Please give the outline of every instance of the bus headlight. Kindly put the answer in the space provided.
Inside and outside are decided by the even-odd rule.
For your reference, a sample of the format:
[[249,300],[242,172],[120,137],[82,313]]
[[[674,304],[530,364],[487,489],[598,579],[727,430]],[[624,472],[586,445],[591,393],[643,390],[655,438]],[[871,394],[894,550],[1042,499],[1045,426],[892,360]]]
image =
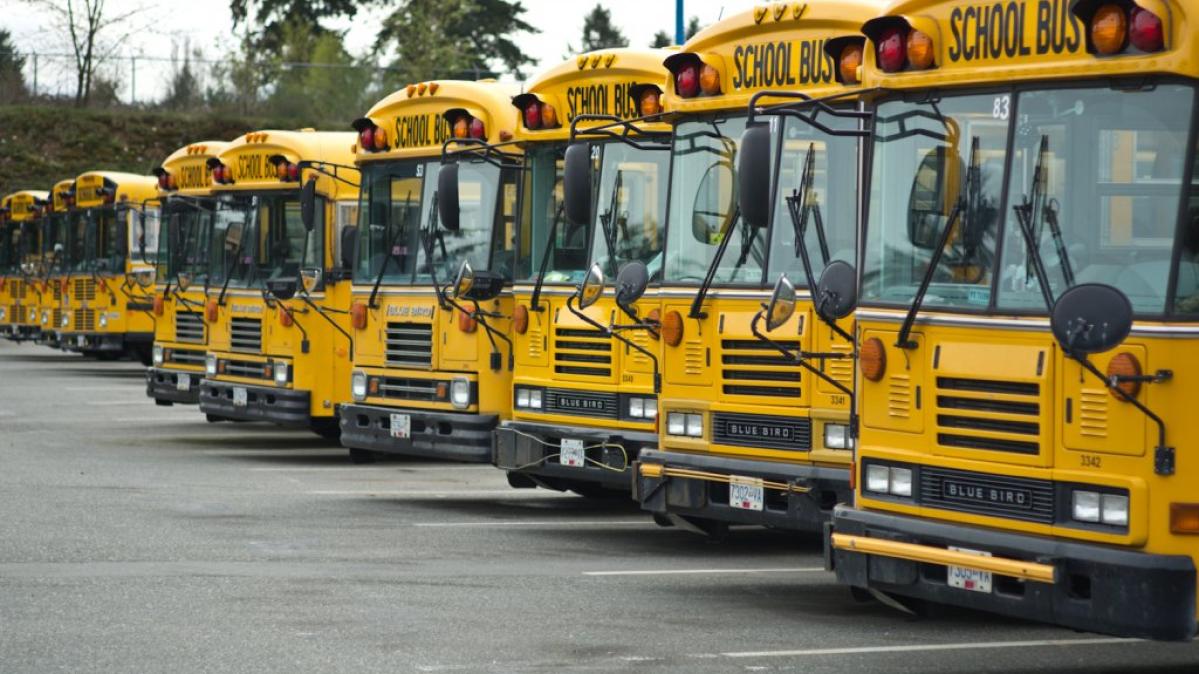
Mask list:
[[1107,525],[1124,527],[1128,525],[1129,519],[1129,499],[1126,495],[1084,490],[1074,490],[1072,494],[1072,517],[1075,521],[1090,523],[1101,523]]
[[469,407],[471,400],[471,385],[468,379],[459,377],[452,379],[450,389],[450,399],[452,404],[455,408],[462,409]]
[[285,386],[289,380],[289,367],[288,363],[279,361],[274,363],[274,381],[277,386]]
[[6,321],[7,317],[7,312],[6,308],[2,307],[0,307],[0,322]]
[[64,312],[61,319],[61,327],[67,327],[69,324],[69,315],[65,312]]
[[41,319],[40,323],[44,326],[48,325],[50,316],[48,311],[43,311],[41,315]]
[[101,329],[107,328],[108,322],[107,314],[101,314],[98,320],[98,324]]
[[163,347],[161,345],[155,344],[152,349],[152,361],[155,366],[162,366],[165,360]]
[[635,419],[641,419],[652,420],[656,418],[657,414],[657,402],[655,398],[632,397],[628,399],[628,417]]
[[205,371],[208,376],[215,376],[217,373],[217,356],[211,353],[206,355],[205,362]]
[[910,468],[890,466],[875,464],[866,464],[865,469],[865,490],[872,492],[903,497],[912,497],[912,472]]
[[848,449],[852,447],[852,442],[847,425],[826,423],[823,430],[824,436],[824,446],[829,449]]
[[515,404],[517,408],[526,409],[534,409],[541,410],[543,403],[543,391],[539,389],[520,387],[515,388]]
[[29,319],[28,319],[30,323],[37,323],[38,319],[38,313],[36,308],[31,308],[29,312]]
[[698,438],[703,436],[703,415],[698,413],[670,412],[667,417],[667,434],[672,435],[685,436]]
[[354,371],[351,377],[351,394],[354,400],[360,402],[366,399],[367,393],[367,377],[365,373],[361,371]]

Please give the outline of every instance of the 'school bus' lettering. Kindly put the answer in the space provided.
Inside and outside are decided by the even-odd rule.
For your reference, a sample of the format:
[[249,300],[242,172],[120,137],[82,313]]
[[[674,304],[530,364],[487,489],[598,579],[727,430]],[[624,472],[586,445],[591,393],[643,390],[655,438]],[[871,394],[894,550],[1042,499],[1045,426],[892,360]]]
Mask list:
[[180,167],[177,179],[177,186],[181,189],[196,189],[207,188],[211,182],[211,173],[205,164],[193,163]]
[[834,82],[835,62],[825,51],[823,38],[811,40],[785,41],[738,45],[733,52],[732,88],[739,90],[796,85],[828,84]]
[[634,82],[621,82],[610,84],[599,84],[581,85],[569,87],[566,92],[567,108],[567,121],[573,120],[576,116],[584,114],[611,115],[624,119],[632,119],[639,116],[638,108],[629,91]]
[[278,178],[275,168],[269,162],[266,154],[243,154],[238,156],[234,166],[234,181],[243,180],[258,181]]
[[[1035,9],[1029,10],[1032,3],[1021,0],[1016,2],[971,5],[954,7],[950,14],[949,25],[951,39],[947,52],[950,62],[1007,59],[1028,56],[1079,52],[1083,43],[1082,28],[1078,20],[1070,13],[1067,0],[1036,0]],[[1033,16],[1034,24],[1030,26],[1026,21],[1029,16]]]
[[442,145],[452,135],[449,123],[441,113],[424,113],[400,116],[395,119],[395,144],[397,148],[407,148]]

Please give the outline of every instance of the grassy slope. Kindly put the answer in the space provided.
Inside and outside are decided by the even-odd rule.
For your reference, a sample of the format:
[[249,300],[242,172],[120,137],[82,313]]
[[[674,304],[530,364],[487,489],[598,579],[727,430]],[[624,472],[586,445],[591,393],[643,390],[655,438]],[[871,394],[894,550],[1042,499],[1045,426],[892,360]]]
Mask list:
[[193,114],[126,110],[81,110],[63,107],[0,106],[0,195],[23,189],[49,190],[56,181],[74,177],[86,171],[102,169],[147,174],[171,153],[186,144],[203,140],[229,140],[250,130],[281,127],[279,123],[261,119],[231,117],[213,114],[197,115]]

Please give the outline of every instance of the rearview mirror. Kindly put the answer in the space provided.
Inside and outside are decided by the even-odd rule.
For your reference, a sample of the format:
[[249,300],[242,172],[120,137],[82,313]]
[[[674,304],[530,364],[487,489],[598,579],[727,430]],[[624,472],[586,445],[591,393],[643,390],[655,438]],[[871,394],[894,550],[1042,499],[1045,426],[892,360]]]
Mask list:
[[297,291],[297,280],[293,277],[281,277],[273,279],[266,280],[266,290],[276,299],[285,301],[293,298]]
[[585,309],[595,304],[601,296],[603,292],[605,280],[600,264],[596,263],[591,266],[578,290],[579,298],[579,305],[580,309]]
[[713,245],[720,243],[731,228],[735,219],[737,198],[734,193],[736,189],[731,159],[722,158],[708,167],[698,185],[692,207],[692,233],[696,240],[706,244]]
[[648,285],[649,280],[647,267],[642,261],[631,261],[622,266],[617,275],[615,300],[619,306],[630,312],[632,305],[642,297]]
[[441,164],[438,176],[438,214],[442,225],[448,232],[458,232],[460,227],[459,192],[459,167],[457,163]]
[[466,296],[474,285],[475,275],[473,268],[467,260],[464,260],[460,266],[455,279],[451,288],[451,296],[455,299]]
[[961,173],[962,161],[955,156],[953,160],[956,170],[950,175],[947,158],[950,148],[938,147],[929,151],[921,161],[915,173],[909,196],[908,219],[908,237],[912,246],[921,249],[930,250],[935,248],[940,238],[945,219],[950,215],[956,196],[948,194],[947,186],[955,184]]
[[1130,333],[1133,321],[1133,311],[1130,301],[1120,290],[1106,284],[1088,283],[1072,287],[1063,292],[1055,302],[1050,317],[1050,326],[1056,340],[1067,354],[1078,356],[1105,352],[1114,348],[1124,341]]
[[768,226],[771,212],[771,134],[768,124],[755,124],[748,126],[741,139],[740,152],[737,169],[738,187],[738,199],[741,215],[747,224],[753,227],[763,228]]
[[240,222],[231,222],[226,229],[225,237],[223,242],[226,253],[233,253],[239,248],[244,228],[244,223]]
[[317,266],[312,268],[305,268],[300,270],[300,276],[302,288],[305,294],[309,294],[315,290],[320,284],[322,276],[322,270]]
[[140,269],[134,272],[134,280],[142,289],[147,289],[153,286],[155,281],[156,275],[154,269]]
[[584,226],[590,225],[592,192],[592,164],[590,143],[572,143],[565,152],[563,186],[564,192],[564,208],[566,219],[571,225]]
[[304,183],[301,189],[300,198],[300,210],[302,223],[306,230],[311,232],[315,226],[316,214],[316,180],[313,178]]
[[347,225],[341,230],[340,264],[343,269],[352,269],[355,259],[358,240],[358,227],[354,225]]
[[776,283],[769,302],[766,307],[766,325],[767,331],[772,331],[784,325],[795,312],[796,304],[796,292],[794,286],[785,275],[781,275]]
[[826,320],[834,321],[844,318],[853,312],[856,305],[856,272],[853,266],[841,260],[834,260],[825,267],[817,283],[814,303],[817,313]]
[[192,280],[190,272],[179,272],[176,276],[176,285],[179,291],[185,291],[190,287]]

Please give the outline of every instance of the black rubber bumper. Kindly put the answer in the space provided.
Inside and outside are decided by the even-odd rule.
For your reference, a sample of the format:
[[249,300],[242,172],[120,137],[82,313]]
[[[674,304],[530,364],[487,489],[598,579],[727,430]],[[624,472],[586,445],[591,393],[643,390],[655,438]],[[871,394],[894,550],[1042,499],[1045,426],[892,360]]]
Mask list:
[[[515,421],[510,421],[494,430],[492,464],[504,470],[546,480],[551,487],[554,481],[590,483],[612,489],[628,490],[632,488],[632,466],[644,447],[655,445],[658,439],[656,433]],[[562,438],[582,440],[587,447],[584,454],[588,460],[584,466],[570,466],[561,464],[556,458]],[[610,445],[606,447],[594,446],[601,444]]]
[[1054,583],[1026,582],[995,574],[991,594],[969,591],[948,586],[945,566],[833,548],[826,539],[827,562],[835,569],[839,581],[849,585],[1083,630],[1122,636],[1166,640],[1190,639],[1196,635],[1196,568],[1191,557],[1180,555],[1156,555],[1118,548],[918,519],[904,516],[837,507],[829,530],[833,532],[942,548],[952,546],[989,552],[995,556],[1053,565]]
[[849,468],[836,468],[655,450],[643,451],[638,464],[651,464],[727,475],[761,479],[810,488],[806,493],[765,488],[763,508],[761,512],[729,506],[729,484],[722,482],[675,476],[645,477],[637,466],[634,498],[640,502],[643,509],[654,513],[696,517],[736,524],[757,525],[797,531],[822,531],[825,522],[830,520],[834,506],[839,503],[852,501]]
[[[263,421],[285,426],[306,428],[311,426],[310,405],[310,391],[260,386],[234,384],[204,378],[199,385],[199,406],[203,413],[238,421]],[[235,388],[244,388],[247,392],[246,406],[233,405],[233,392]]]
[[[478,463],[489,462],[491,454],[490,436],[498,421],[498,416],[350,404],[342,406],[340,419],[341,443],[348,448],[392,454]],[[391,435],[391,414],[406,414],[411,418],[410,438],[396,438]]]
[[60,342],[62,349],[72,352],[88,354],[102,352],[122,352],[125,347],[123,334],[83,333],[67,333],[62,335]]
[[21,342],[31,340],[36,340],[40,338],[41,331],[40,327],[27,325],[8,325],[5,336],[12,341]]
[[[157,401],[190,405],[199,403],[200,382],[203,378],[203,373],[174,371],[153,367],[146,370],[147,385],[146,390],[147,396]],[[178,385],[178,377],[181,373],[190,376],[190,381],[187,390],[179,390]]]

